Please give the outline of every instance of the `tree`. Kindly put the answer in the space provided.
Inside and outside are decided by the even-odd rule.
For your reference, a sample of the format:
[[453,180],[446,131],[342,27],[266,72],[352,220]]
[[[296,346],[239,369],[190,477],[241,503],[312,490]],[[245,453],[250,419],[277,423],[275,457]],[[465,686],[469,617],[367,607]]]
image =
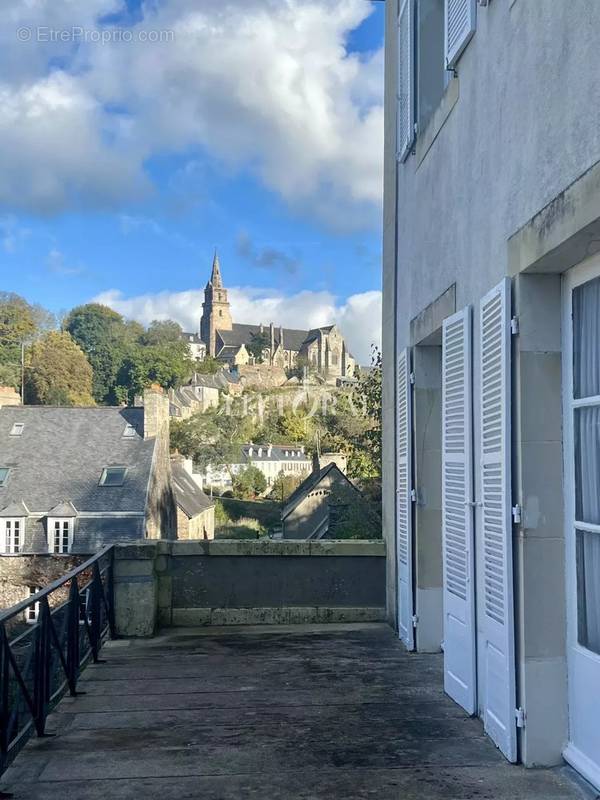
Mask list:
[[267,489],[267,482],[265,477],[261,470],[251,464],[246,469],[234,476],[233,481],[233,492],[235,497],[242,499],[253,499],[262,494]]
[[270,348],[270,336],[265,332],[258,332],[256,333],[252,333],[250,343],[246,345],[248,351],[255,359],[259,363],[263,363],[263,351]]
[[307,476],[289,475],[281,471],[274,481],[272,487],[270,494],[270,499],[283,505],[303,480]]
[[155,320],[150,323],[147,330],[141,334],[141,343],[150,346],[181,342],[182,332],[181,326],[173,320]]
[[201,374],[215,374],[223,369],[224,365],[215,358],[211,356],[206,356],[202,361],[194,363],[194,372]]
[[187,345],[182,339],[175,341],[169,341],[159,344],[144,346],[139,345],[131,347],[125,356],[116,377],[115,395],[126,398],[132,402],[136,394],[141,394],[145,388],[153,384],[158,384],[166,389],[178,387],[190,379],[194,368]]
[[30,343],[45,331],[52,329],[55,323],[54,317],[42,307],[30,304],[23,298],[16,294],[5,292],[0,292],[0,384],[20,388],[21,380],[21,347]]
[[49,332],[31,346],[27,354],[27,363],[25,383],[26,402],[47,405],[93,405],[92,390],[92,369],[83,352],[67,332]]
[[136,329],[128,328],[121,315],[106,306],[93,303],[74,308],[66,318],[65,329],[84,352],[93,369],[93,395],[97,402],[115,401],[114,390],[117,375],[127,352],[135,339]]

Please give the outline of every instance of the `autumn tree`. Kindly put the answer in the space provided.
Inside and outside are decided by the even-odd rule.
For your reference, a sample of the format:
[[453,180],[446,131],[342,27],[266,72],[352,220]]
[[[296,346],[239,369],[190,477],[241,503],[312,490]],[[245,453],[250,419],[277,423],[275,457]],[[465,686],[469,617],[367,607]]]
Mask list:
[[85,406],[94,404],[92,393],[92,369],[83,352],[68,333],[52,331],[45,335],[31,346],[28,351],[25,378],[25,398],[28,403],[47,405]]
[[0,385],[8,385],[19,389],[21,382],[21,347],[30,344],[39,336],[52,328],[55,324],[54,316],[40,306],[30,304],[23,298],[16,294],[5,292],[0,292]]

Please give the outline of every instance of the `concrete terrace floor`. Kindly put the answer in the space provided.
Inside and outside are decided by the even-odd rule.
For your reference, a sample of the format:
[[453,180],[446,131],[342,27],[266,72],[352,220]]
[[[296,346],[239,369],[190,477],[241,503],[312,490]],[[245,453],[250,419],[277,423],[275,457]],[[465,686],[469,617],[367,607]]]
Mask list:
[[465,800],[469,798],[562,800],[587,797],[565,770],[535,771],[509,765],[484,735],[479,720],[470,719],[442,693],[441,656],[407,655],[390,629],[382,625],[228,629],[173,629],[152,640],[115,641],[104,650],[105,664],[88,667],[80,686],[85,695],[64,699],[48,723],[56,737],[31,741],[1,781],[2,788],[29,800],[95,799],[226,800],[254,799],[267,800],[323,800],[375,798],[379,800]]

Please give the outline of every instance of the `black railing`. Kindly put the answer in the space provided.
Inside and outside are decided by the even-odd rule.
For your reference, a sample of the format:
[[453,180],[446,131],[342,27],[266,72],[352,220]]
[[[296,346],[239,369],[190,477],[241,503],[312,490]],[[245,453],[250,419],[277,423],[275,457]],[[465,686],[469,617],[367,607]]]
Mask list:
[[41,737],[46,735],[46,721],[49,713],[68,690],[73,697],[77,694],[77,685],[82,668],[91,660],[98,664],[100,650],[106,638],[115,636],[113,579],[114,547],[109,546],[64,576],[22,602],[0,613],[0,775],[4,771],[33,732]]

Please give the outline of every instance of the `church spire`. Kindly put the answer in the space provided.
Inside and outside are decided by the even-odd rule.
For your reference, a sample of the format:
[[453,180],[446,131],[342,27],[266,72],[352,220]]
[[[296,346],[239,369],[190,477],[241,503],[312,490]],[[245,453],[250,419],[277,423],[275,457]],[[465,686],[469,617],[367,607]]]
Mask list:
[[222,288],[223,285],[220,268],[220,264],[217,250],[215,248],[215,252],[213,260],[212,271],[210,280],[210,284],[215,288]]

